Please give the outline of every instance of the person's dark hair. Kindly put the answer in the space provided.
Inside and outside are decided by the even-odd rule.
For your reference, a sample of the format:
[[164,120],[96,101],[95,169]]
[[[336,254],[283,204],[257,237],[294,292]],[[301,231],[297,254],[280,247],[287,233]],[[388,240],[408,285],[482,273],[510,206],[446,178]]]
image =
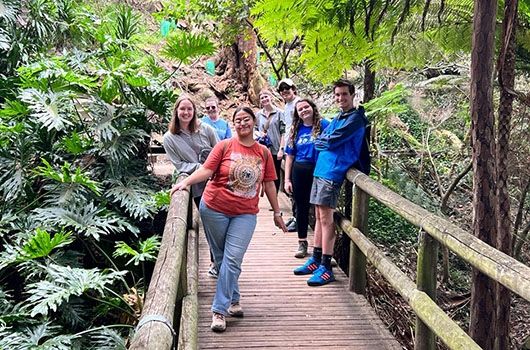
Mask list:
[[253,120],[256,121],[256,117],[253,111],[250,107],[246,106],[239,106],[241,107],[237,107],[234,112],[232,118],[232,120],[233,122],[235,117],[238,112],[243,111],[252,116]]
[[304,98],[297,101],[295,105],[292,125],[289,137],[289,146],[294,148],[294,142],[299,131],[300,126],[303,124],[302,118],[299,115],[296,106],[302,102],[306,102],[310,105],[313,110],[313,116],[312,135],[315,139],[320,134],[321,130],[321,122],[322,118],[315,103],[311,100],[307,98]]
[[339,79],[333,83],[333,93],[335,90],[335,88],[340,87],[344,87],[344,86],[348,87],[348,88],[350,95],[354,95],[355,93],[355,88],[353,84],[350,80],[344,79]]
[[169,132],[173,134],[180,134],[181,130],[180,122],[178,118],[178,108],[181,103],[186,100],[192,104],[193,108],[193,117],[190,123],[189,128],[190,132],[194,132],[198,129],[198,125],[197,110],[196,105],[189,95],[182,95],[176,101],[172,110],[172,117],[169,123],[168,128]]

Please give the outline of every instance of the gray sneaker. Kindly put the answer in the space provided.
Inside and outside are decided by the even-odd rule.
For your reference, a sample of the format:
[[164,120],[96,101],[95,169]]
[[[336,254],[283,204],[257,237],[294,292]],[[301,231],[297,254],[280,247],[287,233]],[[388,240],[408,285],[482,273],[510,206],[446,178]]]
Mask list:
[[299,245],[298,249],[295,254],[295,257],[298,258],[305,258],[308,254],[308,242],[306,241],[299,241]]
[[244,313],[241,306],[239,302],[235,302],[231,304],[228,310],[228,314],[233,317],[243,317],[244,315]]

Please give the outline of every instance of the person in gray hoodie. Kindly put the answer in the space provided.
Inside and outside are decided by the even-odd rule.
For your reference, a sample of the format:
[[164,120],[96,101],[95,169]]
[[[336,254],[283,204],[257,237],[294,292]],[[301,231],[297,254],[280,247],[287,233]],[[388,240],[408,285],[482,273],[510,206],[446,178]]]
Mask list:
[[[200,122],[198,118],[196,106],[191,97],[184,95],[177,100],[173,108],[171,120],[168,127],[168,131],[164,134],[163,141],[163,145],[167,155],[175,167],[177,172],[191,175],[206,159],[213,146],[218,143],[218,137],[216,131],[210,126],[205,123]],[[192,196],[198,207],[206,182],[201,182],[192,187]]]
[[[163,146],[167,155],[175,167],[178,174],[186,174],[190,175],[197,170],[206,159],[212,148],[219,142],[217,133],[213,127],[199,121],[196,106],[190,96],[182,95],[176,102],[173,108],[171,120],[168,127],[168,131],[164,134],[163,141]],[[207,180],[191,186],[191,195],[198,208]],[[218,272],[214,264],[211,264],[208,275],[217,279]],[[213,263],[213,257],[210,252],[210,258]]]

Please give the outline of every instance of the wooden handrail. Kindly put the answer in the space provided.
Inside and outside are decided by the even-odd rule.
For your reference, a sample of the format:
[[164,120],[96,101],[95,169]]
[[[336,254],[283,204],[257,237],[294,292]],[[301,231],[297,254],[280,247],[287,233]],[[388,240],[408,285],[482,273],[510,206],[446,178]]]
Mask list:
[[338,219],[339,226],[346,233],[374,266],[402,296],[426,325],[435,332],[446,345],[451,349],[468,350],[481,349],[454,321],[447,316],[425,292],[419,291],[407,275],[403,272],[384,255],[363,233],[353,226],[351,222],[340,215]]
[[[436,260],[438,243],[442,244],[471,265],[525,299],[530,301],[530,268],[507,255],[497,250],[443,218],[439,217],[404,198],[355,169],[350,169],[347,174],[347,178],[355,187],[352,209],[352,223],[342,215],[337,215],[337,222],[341,228],[352,239],[350,255],[350,289],[359,294],[365,293],[366,271],[361,254],[365,256],[403,297],[417,314],[415,349],[435,349],[435,334],[451,349],[481,349],[478,345],[452,320],[436,304]],[[421,228],[417,267],[417,286],[373,244],[366,238],[368,214],[368,201],[371,196],[413,224]]]
[[350,169],[347,174],[348,181],[355,181],[355,185],[383,204],[397,213],[411,223],[419,227],[471,265],[525,299],[530,302],[530,268],[506,254],[499,251],[445,219],[433,214],[390,190],[381,184],[356,170]]
[[[192,309],[197,313],[197,303],[193,301],[197,294],[197,271],[198,267],[197,250],[197,231],[198,225],[196,220],[190,221],[189,209],[191,204],[189,191],[178,191],[172,195],[160,248],[146,296],[143,310],[136,331],[129,348],[136,350],[142,349],[153,350],[169,350],[177,347],[178,341],[175,329],[178,325],[173,324],[175,316],[176,307],[183,299],[183,310]],[[189,339],[197,338],[197,323],[178,322],[185,329]],[[189,344],[196,347],[197,342],[190,341]],[[183,311],[183,315],[182,319],[188,319]],[[185,349],[194,349],[187,345]],[[190,227],[194,228],[188,231]]]

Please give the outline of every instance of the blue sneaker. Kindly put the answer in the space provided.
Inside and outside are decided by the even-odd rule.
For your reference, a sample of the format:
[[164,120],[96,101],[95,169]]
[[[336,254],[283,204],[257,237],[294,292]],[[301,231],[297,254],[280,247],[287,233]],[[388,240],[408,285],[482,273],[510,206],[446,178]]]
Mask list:
[[327,269],[324,265],[320,265],[319,267],[308,280],[307,283],[310,286],[321,286],[329,283],[335,281],[335,278],[333,273],[331,269]]
[[293,271],[295,275],[306,275],[311,274],[318,269],[318,265],[319,265],[314,258],[314,257],[311,256],[306,262],[305,264],[297,268]]

